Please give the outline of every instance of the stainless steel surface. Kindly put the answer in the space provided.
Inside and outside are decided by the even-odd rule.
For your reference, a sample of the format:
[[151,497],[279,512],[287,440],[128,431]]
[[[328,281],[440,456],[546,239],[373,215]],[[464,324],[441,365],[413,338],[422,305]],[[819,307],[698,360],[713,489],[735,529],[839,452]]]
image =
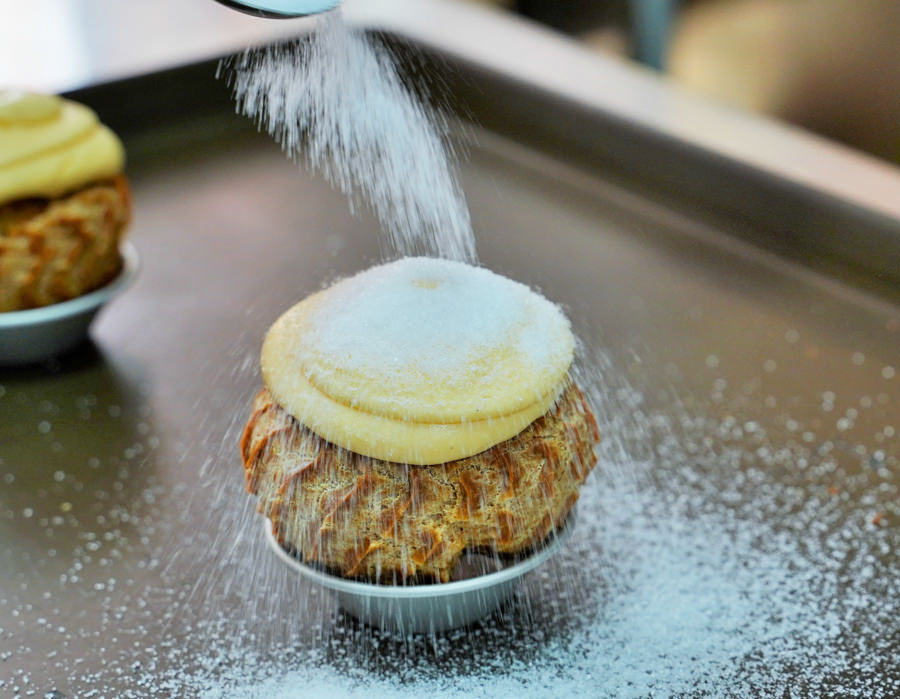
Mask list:
[[217,0],[221,4],[254,16],[273,19],[289,19],[322,13],[333,9],[339,4],[339,0]]
[[[402,634],[414,633],[427,634],[446,631],[468,625],[489,616],[512,597],[522,578],[556,554],[570,537],[576,523],[573,513],[562,527],[538,550],[526,558],[502,566],[493,572],[480,573],[486,567],[471,563],[472,576],[442,584],[402,586],[375,585],[341,578],[305,565],[283,549],[275,538],[269,520],[263,522],[267,542],[279,559],[307,581],[333,593],[340,607],[370,626]],[[486,563],[489,567],[496,562],[492,559]]]
[[139,268],[137,252],[131,244],[126,242],[122,247],[123,266],[119,275],[105,286],[75,299],[45,307],[14,312],[0,313],[0,366],[18,365],[43,361],[71,349],[86,339],[91,323],[102,307],[128,288],[133,283]]
[[[783,482],[786,496],[828,503],[827,517],[810,525],[824,541],[897,541],[900,297],[891,270],[899,224],[896,172],[814,139],[693,101],[651,78],[581,52],[560,39],[495,16],[422,0],[422,13],[389,14],[386,2],[354,3],[353,16],[393,30],[441,63],[440,76],[482,129],[471,129],[462,174],[484,265],[538,287],[566,307],[589,355],[603,352],[601,424],[637,422],[630,444],[650,486],[668,493],[673,439],[645,420],[668,420],[685,434],[675,442],[697,461],[709,438],[712,464],[723,440],[715,430],[694,439],[696,424],[745,426],[769,441],[747,440],[747,458],[735,468],[756,486],[764,453],[808,451],[809,469],[781,462],[765,476]],[[320,179],[297,171],[270,142],[236,117],[210,63],[79,91],[125,137],[136,206],[132,235],[145,263],[142,277],[97,321],[92,344],[45,366],[0,373],[0,694],[59,691],[69,696],[191,696],[229,683],[229,666],[267,651],[294,668],[301,658],[368,683],[397,669],[396,643],[370,636],[296,579],[267,549],[242,483],[236,443],[259,379],[256,367],[261,337],[280,312],[323,284],[381,259],[372,219],[351,216],[345,201]],[[630,524],[593,508],[620,465],[603,462],[586,488],[581,518],[568,546],[527,583],[529,594],[467,636],[450,636],[432,650],[426,643],[413,670],[440,676],[499,657],[542,661],[545,646],[567,643],[582,628],[604,628],[604,608],[554,596],[574,588],[603,600],[603,567]],[[877,675],[851,668],[836,675],[830,688],[896,681],[900,641],[890,616],[840,622],[821,650],[819,665],[836,658],[880,661]],[[599,681],[576,658],[552,671],[582,677],[585,697]],[[897,570],[897,548],[887,545],[873,560]],[[691,678],[726,695],[731,685],[717,676]],[[777,678],[790,687],[809,667],[794,667]],[[688,485],[713,500],[718,481]],[[852,256],[817,254],[850,241]],[[755,649],[732,662],[742,669],[754,662]],[[867,598],[890,611],[890,594]],[[773,541],[803,534],[784,526]],[[684,672],[710,666],[686,659]],[[668,694],[664,672],[653,691]],[[607,518],[617,530],[599,538]]]

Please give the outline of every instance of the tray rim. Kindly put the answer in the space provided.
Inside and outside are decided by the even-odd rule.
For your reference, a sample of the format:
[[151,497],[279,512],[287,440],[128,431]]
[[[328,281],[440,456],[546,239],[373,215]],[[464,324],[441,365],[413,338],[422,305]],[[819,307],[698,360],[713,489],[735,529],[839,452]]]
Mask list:
[[[593,51],[574,39],[501,9],[457,0],[343,0],[341,10],[348,22],[362,29],[391,33],[452,57],[469,61],[539,92],[630,123],[671,140],[854,205],[900,223],[900,167],[777,120],[730,107],[693,92],[641,66]],[[242,15],[211,1],[192,3],[189,12],[184,12],[182,0],[157,0],[154,11],[182,17],[165,41],[147,31],[140,12],[129,13],[118,0],[97,0],[96,6],[114,21],[117,36],[113,51],[107,43],[88,40],[84,32],[99,30],[73,22],[67,29],[70,41],[62,42],[56,68],[38,55],[21,55],[22,44],[12,46],[18,53],[7,72],[2,69],[5,48],[0,47],[0,84],[52,92],[68,92],[211,60],[252,47],[303,36],[314,26],[315,18],[274,21]],[[25,17],[16,32],[41,31],[37,18]],[[41,42],[32,42],[34,52],[40,52]]]
[[[598,53],[571,38],[498,8],[451,0],[345,0],[341,10],[350,25],[385,39],[426,68],[449,66],[439,82],[452,86],[453,108],[480,126],[548,153],[575,167],[635,185],[674,209],[686,205],[730,235],[896,304],[900,297],[900,180],[900,167],[770,118],[737,110],[693,93],[644,68]],[[225,81],[215,79],[217,60],[247,48],[302,37],[315,25],[315,19],[276,21],[243,16],[209,0],[192,4],[189,16],[168,41],[153,48],[154,35],[118,10],[125,60],[118,61],[101,47],[91,58],[90,73],[48,83],[93,107],[121,135],[164,124],[171,134],[204,115],[236,119]],[[98,7],[124,7],[115,0],[97,0]],[[192,40],[207,33],[217,34],[214,42]],[[3,79],[3,48],[0,42],[0,83]],[[163,8],[181,0],[157,0]],[[170,113],[169,104],[180,104],[179,113]],[[184,85],[194,79],[193,92]],[[95,52],[91,43],[81,50]]]

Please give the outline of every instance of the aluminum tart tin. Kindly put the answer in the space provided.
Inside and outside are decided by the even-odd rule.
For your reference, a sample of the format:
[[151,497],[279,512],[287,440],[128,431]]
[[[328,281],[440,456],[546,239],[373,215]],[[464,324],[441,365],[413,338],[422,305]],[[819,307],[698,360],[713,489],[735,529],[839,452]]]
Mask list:
[[120,251],[123,261],[122,269],[117,276],[101,288],[70,300],[38,308],[0,313],[0,366],[22,365],[39,362],[61,354],[75,347],[87,338],[90,325],[103,306],[127,289],[133,282],[139,270],[139,258],[136,250],[131,243],[126,242],[121,245]]
[[501,565],[500,570],[445,583],[400,586],[375,584],[346,579],[305,564],[283,548],[274,536],[270,520],[264,520],[265,537],[272,550],[290,568],[311,583],[327,590],[335,597],[340,607],[367,625],[402,634],[416,633],[430,634],[468,625],[493,613],[511,598],[523,577],[559,552],[574,530],[575,514],[573,510],[560,528],[550,535],[543,545],[527,558]]

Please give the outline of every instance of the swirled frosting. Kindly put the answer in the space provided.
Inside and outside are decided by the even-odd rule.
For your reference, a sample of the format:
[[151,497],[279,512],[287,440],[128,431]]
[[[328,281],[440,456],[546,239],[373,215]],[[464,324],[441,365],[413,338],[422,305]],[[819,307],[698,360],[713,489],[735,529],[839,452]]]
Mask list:
[[124,167],[124,148],[116,135],[99,121],[95,113],[83,105],[58,97],[22,92],[0,90],[0,205],[14,200],[32,197],[56,197],[95,181],[118,174]]
[[574,340],[567,320],[559,308],[527,287],[483,269],[439,259],[408,258],[362,272],[304,300],[284,314],[269,331],[262,350],[262,372],[267,387],[282,407],[321,437],[357,453],[385,460],[422,465],[441,463],[470,456],[512,437],[546,412],[559,395],[573,356]]

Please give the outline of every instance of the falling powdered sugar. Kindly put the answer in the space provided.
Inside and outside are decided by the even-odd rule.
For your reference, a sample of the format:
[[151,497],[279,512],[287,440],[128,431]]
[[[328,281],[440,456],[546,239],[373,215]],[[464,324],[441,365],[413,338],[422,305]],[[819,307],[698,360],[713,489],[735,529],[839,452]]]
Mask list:
[[351,206],[368,205],[378,217],[394,251],[402,255],[423,254],[474,263],[477,256],[468,208],[456,177],[449,140],[450,121],[407,86],[389,49],[374,38],[346,26],[339,10],[324,15],[309,36],[278,46],[252,50],[224,62],[220,71],[233,87],[237,108],[275,138],[292,160],[304,162],[321,173],[350,198]]

